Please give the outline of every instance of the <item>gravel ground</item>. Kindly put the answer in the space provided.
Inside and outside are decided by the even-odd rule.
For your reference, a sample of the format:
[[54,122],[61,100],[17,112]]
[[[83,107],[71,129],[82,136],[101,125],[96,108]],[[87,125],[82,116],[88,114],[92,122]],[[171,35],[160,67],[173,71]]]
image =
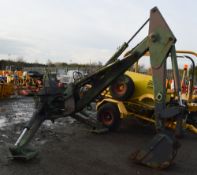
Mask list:
[[133,174],[140,175],[181,175],[179,174],[195,175],[197,171],[197,136],[187,133],[185,137],[180,141],[182,145],[175,160],[175,164],[166,170],[155,170],[135,164],[129,159],[130,155],[137,149],[144,144],[146,144],[154,135],[154,130],[150,127],[144,127],[134,124],[129,120],[123,122],[119,131],[100,135],[91,133],[88,127],[70,118],[63,118],[52,124],[48,121],[44,123],[32,141],[32,145],[39,150],[39,156],[33,160],[28,162],[14,161],[9,158],[10,155],[7,148],[7,144],[14,143],[19,135],[25,123],[31,116],[34,110],[34,102],[32,97],[14,97],[12,98],[0,101],[0,129],[1,133],[0,138],[0,175],[66,175],[129,175]]

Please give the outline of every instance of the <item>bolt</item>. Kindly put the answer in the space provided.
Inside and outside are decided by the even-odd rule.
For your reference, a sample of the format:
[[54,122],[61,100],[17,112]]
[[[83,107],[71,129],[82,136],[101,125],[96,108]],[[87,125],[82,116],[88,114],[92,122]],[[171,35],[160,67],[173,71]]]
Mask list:
[[159,92],[156,97],[156,100],[161,101],[163,97],[162,93]]
[[169,41],[173,41],[173,37],[169,37]]
[[150,39],[153,41],[151,42],[156,42],[157,40],[157,36],[156,35],[152,33],[151,35],[150,33]]

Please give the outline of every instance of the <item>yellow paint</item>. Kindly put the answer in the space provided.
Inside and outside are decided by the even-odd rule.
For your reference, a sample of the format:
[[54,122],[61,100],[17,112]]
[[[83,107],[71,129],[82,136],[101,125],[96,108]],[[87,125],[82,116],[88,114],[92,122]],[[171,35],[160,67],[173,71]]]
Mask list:
[[135,86],[135,90],[133,95],[132,98],[141,98],[139,97],[145,94],[153,94],[153,86],[152,77],[151,75],[147,75],[139,73],[128,71],[126,71],[125,74],[130,77],[133,81]]
[[97,111],[99,107],[105,103],[111,103],[116,104],[119,110],[120,114],[120,118],[124,118],[128,116],[128,113],[126,109],[124,104],[123,103],[123,102],[115,100],[115,99],[110,98],[107,98],[103,99],[104,100],[98,102],[96,105],[96,107]]

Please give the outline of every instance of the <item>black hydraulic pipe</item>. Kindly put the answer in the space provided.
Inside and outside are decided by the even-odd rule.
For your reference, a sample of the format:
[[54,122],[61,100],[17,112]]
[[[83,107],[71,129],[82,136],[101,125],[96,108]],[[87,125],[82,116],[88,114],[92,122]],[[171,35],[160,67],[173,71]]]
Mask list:
[[129,44],[135,37],[142,29],[149,21],[150,19],[149,17],[143,24],[135,33],[128,41],[123,43],[120,47],[113,55],[106,63],[105,65],[111,64],[112,62],[116,61],[121,54],[125,51]]

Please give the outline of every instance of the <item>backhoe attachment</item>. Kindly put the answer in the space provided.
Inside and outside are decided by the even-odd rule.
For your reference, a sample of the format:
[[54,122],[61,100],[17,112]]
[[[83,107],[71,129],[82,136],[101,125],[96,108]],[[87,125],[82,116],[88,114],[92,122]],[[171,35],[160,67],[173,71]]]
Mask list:
[[[176,121],[177,121],[177,133],[181,133],[181,121],[184,114],[184,107],[183,107],[180,95],[180,84],[176,57],[175,46],[176,39],[165,21],[157,8],[155,7],[150,11],[149,33],[147,37],[125,55],[123,59],[119,60],[113,57],[99,70],[93,74],[86,77],[72,84],[70,84],[65,88],[58,88],[55,81],[48,75],[46,76],[44,86],[38,97],[38,103],[36,111],[29,123],[25,128],[20,136],[14,146],[10,147],[10,150],[14,158],[19,158],[30,159],[37,153],[33,151],[28,152],[27,145],[34,135],[44,120],[51,120],[53,121],[58,118],[69,116],[76,118],[76,114],[96,99],[100,97],[101,92],[106,89],[109,85],[127,70],[131,66],[137,61],[148,51],[150,52],[150,57],[153,74],[154,93],[155,101],[155,110],[154,114],[156,121],[156,128],[158,133],[148,145],[136,152],[135,156],[133,157],[134,161],[153,168],[166,168],[171,164],[176,154],[178,148],[178,144],[172,133],[166,134],[165,124],[166,120],[170,119]],[[178,105],[174,107],[166,107],[166,60],[170,52],[171,54],[177,94],[179,98]]]

